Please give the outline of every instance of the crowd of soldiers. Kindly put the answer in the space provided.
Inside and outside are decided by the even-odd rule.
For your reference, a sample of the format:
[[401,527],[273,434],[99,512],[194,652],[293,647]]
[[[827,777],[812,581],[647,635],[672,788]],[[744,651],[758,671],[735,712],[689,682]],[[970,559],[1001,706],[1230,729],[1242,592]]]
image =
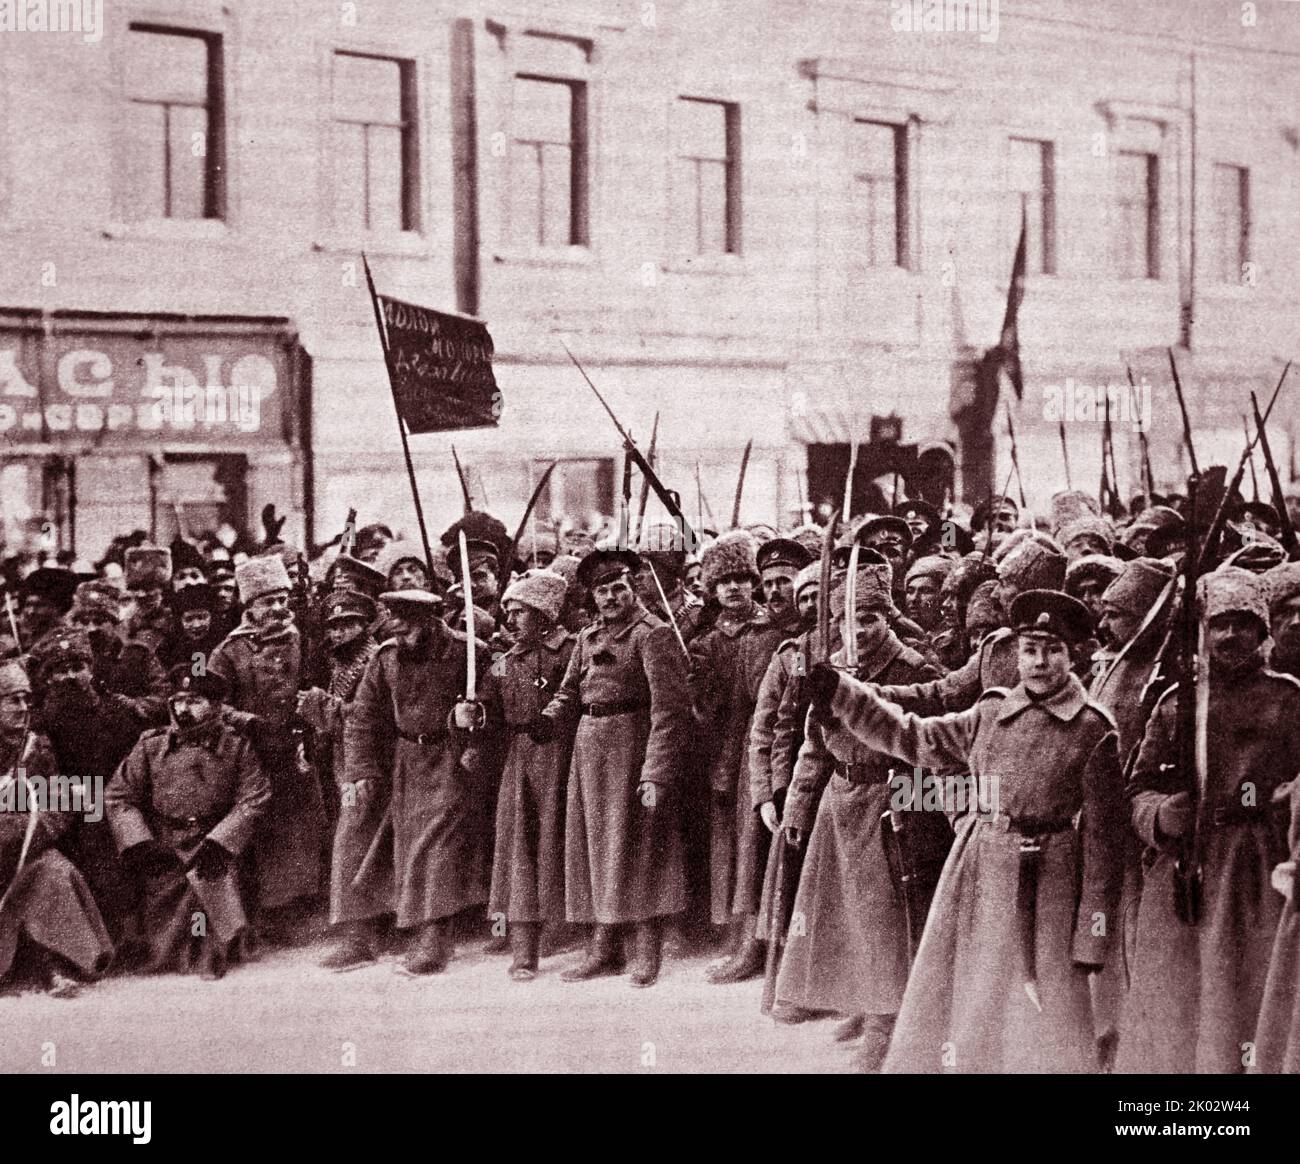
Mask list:
[[[0,674],[0,973],[66,995],[103,974],[190,971],[215,978],[268,947],[308,942],[330,926],[324,965],[349,970],[398,949],[412,975],[445,971],[460,940],[485,939],[519,982],[538,975],[542,956],[584,943],[560,977],[572,982],[625,973],[642,988],[659,978],[663,953],[714,952],[708,979],[720,985],[764,978],[764,1005],[780,1023],[832,1017],[861,1071],[1294,1071],[1300,1069],[1300,922],[1293,876],[1300,829],[1300,568],[1278,541],[1283,516],[1266,503],[1233,501],[1194,594],[1182,595],[1185,556],[1198,550],[1185,498],[1138,499],[1126,515],[1102,515],[1092,496],[1065,490],[1041,516],[994,496],[963,521],[918,499],[850,521],[705,532],[666,521],[606,541],[544,527],[515,542],[493,516],[469,511],[429,551],[368,525],[311,564],[270,525],[261,546],[120,544],[94,568],[46,562],[11,580],[10,636]],[[1179,675],[1167,659],[1176,618],[1194,608],[1207,667],[1198,688],[1200,778],[1180,763]],[[1180,911],[1178,886],[1195,834],[1197,916]]]

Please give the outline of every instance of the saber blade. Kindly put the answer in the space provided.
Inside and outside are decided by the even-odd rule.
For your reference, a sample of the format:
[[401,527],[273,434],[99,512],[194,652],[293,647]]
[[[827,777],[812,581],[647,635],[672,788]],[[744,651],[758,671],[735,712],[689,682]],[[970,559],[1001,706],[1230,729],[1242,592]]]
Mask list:
[[466,702],[476,702],[476,643],[474,611],[468,551],[465,533],[462,529],[459,533],[458,538],[465,616],[467,642],[466,657]]

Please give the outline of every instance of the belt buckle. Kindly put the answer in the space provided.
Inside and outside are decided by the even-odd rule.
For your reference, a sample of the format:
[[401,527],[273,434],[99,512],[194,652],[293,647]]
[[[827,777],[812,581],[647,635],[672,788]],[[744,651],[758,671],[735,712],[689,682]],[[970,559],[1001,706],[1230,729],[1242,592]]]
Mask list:
[[1019,851],[1021,856],[1034,855],[1042,854],[1042,843],[1040,838],[1036,835],[1033,836],[1022,836],[1019,843]]

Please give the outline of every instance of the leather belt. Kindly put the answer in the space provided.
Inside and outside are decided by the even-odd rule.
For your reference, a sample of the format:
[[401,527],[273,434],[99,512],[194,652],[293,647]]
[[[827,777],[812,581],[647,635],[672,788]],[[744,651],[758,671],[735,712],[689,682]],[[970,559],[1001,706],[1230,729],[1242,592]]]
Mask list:
[[602,718],[649,710],[650,704],[640,699],[625,700],[602,703],[583,704],[581,709],[582,715],[594,718]]
[[889,771],[874,764],[858,764],[836,761],[833,765],[833,771],[853,785],[868,785],[881,784],[887,782],[889,778]]
[[995,827],[1027,837],[1038,837],[1061,832],[1070,829],[1074,826],[1073,818],[1054,821],[1038,818],[1025,817],[1013,818],[1002,813],[996,813],[987,818]]
[[427,733],[411,734],[398,730],[397,735],[402,739],[421,745],[431,745],[443,742],[448,736],[448,732],[445,729]]
[[1264,809],[1260,807],[1250,807],[1238,804],[1212,806],[1206,814],[1207,819],[1215,826],[1219,827],[1230,824],[1246,823],[1265,819],[1267,815]]
[[169,827],[176,829],[191,829],[197,826],[208,832],[223,816],[204,816],[174,817],[158,813],[158,818]]

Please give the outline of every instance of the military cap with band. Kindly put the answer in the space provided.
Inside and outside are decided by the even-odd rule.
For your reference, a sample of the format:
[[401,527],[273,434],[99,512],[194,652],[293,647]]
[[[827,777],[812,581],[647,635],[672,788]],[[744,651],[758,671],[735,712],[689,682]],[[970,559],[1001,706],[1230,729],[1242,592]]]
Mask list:
[[444,601],[440,596],[429,591],[415,588],[395,591],[387,591],[379,595],[379,601],[402,617],[421,617],[432,618],[438,616],[444,608]]
[[1030,590],[1021,593],[1012,601],[1009,613],[1012,627],[1020,635],[1045,635],[1060,639],[1072,645],[1082,642],[1093,634],[1093,619],[1087,607],[1077,599],[1062,592],[1051,590]]
[[196,675],[191,663],[179,663],[168,672],[168,679],[173,695],[186,693],[217,701],[224,701],[229,698],[230,684],[222,675],[210,669],[204,669],[201,674]]
[[777,537],[769,540],[759,546],[756,556],[757,564],[760,574],[769,567],[784,566],[794,571],[801,570],[813,560],[813,554],[804,546],[791,538]]
[[374,618],[377,610],[374,600],[362,592],[350,590],[333,591],[326,597],[324,605],[324,620],[326,624],[353,619],[359,619],[368,623]]
[[583,558],[577,570],[577,580],[582,587],[589,590],[605,581],[627,574],[635,574],[641,563],[639,556],[632,551],[615,547],[606,547],[598,546]]

